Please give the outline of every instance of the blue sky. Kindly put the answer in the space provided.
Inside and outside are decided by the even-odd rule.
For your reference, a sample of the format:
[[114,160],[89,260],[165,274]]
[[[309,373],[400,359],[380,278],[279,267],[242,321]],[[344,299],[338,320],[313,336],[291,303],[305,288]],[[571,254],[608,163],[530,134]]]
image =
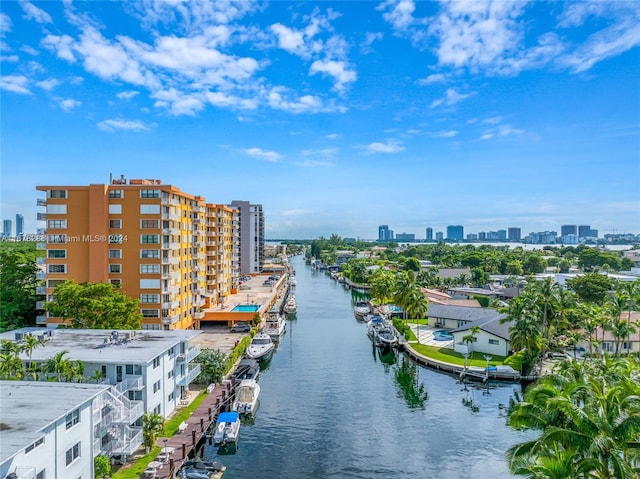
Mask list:
[[53,2],[3,1],[0,16],[1,74],[1,217],[14,219],[17,212],[25,216],[26,230],[36,231],[35,185],[107,183],[110,174],[132,178],[157,178],[218,204],[244,199],[265,206],[267,238],[315,238],[335,233],[344,237],[376,238],[379,224],[424,238],[426,226],[444,232],[447,225],[462,224],[466,233],[520,227],[522,232],[560,230],[561,224],[589,224],[602,234],[614,232],[640,233],[640,2],[481,1],[423,2],[404,0],[341,2],[221,2],[176,0],[163,2]]

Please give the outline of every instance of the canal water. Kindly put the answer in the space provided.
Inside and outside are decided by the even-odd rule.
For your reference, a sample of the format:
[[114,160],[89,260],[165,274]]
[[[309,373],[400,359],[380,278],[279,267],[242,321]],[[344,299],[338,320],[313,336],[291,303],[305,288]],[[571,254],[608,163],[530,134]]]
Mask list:
[[204,458],[220,460],[226,465],[225,479],[248,478],[264,479],[275,478],[378,478],[497,479],[510,477],[504,457],[505,450],[513,444],[529,439],[530,435],[509,429],[505,424],[505,408],[520,386],[516,384],[462,385],[453,377],[415,364],[403,355],[380,356],[367,336],[365,325],[354,320],[352,293],[322,272],[312,271],[300,255],[291,259],[297,278],[295,293],[298,309],[297,318],[287,322],[287,330],[270,362],[260,377],[260,405],[253,424],[241,426],[237,451],[231,455],[219,455],[216,447],[205,445]]

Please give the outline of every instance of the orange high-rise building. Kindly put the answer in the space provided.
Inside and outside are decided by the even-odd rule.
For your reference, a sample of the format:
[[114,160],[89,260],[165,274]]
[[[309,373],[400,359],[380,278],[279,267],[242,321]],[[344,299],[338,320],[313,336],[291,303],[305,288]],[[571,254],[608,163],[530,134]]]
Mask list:
[[[239,267],[236,260],[237,240],[233,232],[236,211],[228,206],[206,204],[204,197],[187,194],[170,185],[165,185],[159,180],[128,180],[121,176],[107,184],[93,184],[86,186],[37,186],[37,190],[46,192],[46,200],[37,203],[46,205],[46,245],[39,246],[46,249],[46,300],[50,300],[56,284],[66,280],[80,282],[109,282],[120,286],[129,297],[139,299],[144,329],[184,329],[198,327],[203,315],[203,307],[223,301],[237,281]],[[60,318],[40,317],[38,323],[58,323]]]

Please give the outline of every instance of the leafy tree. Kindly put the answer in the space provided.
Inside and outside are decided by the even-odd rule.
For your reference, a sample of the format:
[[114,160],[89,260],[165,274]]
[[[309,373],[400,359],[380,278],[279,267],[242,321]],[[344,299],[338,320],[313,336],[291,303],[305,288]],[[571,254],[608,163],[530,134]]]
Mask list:
[[11,330],[27,324],[35,324],[36,284],[37,286],[36,274],[37,270],[35,248],[31,251],[25,247],[21,249],[1,249],[0,254],[0,331]]
[[370,281],[371,285],[371,296],[380,304],[386,304],[386,302],[392,298],[395,287],[395,279],[392,272],[384,270],[381,268],[372,274]]
[[164,423],[164,418],[160,414],[148,412],[145,412],[142,417],[142,422],[143,444],[147,450],[150,450],[155,444],[159,434],[162,430]]
[[55,317],[60,317],[70,322],[70,326],[74,328],[97,329],[140,329],[142,323],[138,300],[129,298],[119,289],[108,283],[77,283],[73,281],[67,281],[56,286],[54,293],[54,301],[45,303],[45,308]]
[[608,265],[612,270],[619,271],[621,266],[621,261],[618,253],[606,251],[602,251],[595,248],[585,248],[578,254],[578,263],[580,267],[586,271],[593,271],[603,267],[604,265]]
[[523,264],[524,274],[536,274],[544,272],[546,265],[546,261],[542,257],[538,255],[530,254],[525,260]]
[[227,356],[220,349],[212,350],[205,349],[201,351],[199,355],[193,361],[200,364],[200,373],[196,379],[196,382],[200,384],[220,383],[226,371],[226,364]]
[[94,457],[94,478],[100,479],[109,476],[111,473],[111,466],[110,459],[106,456],[100,455]]
[[67,350],[64,350],[55,354],[52,358],[49,358],[45,364],[45,370],[48,372],[55,373],[56,375],[57,381],[61,381],[64,374],[68,374],[71,367],[70,360],[64,357],[69,353]]
[[560,273],[568,273],[571,267],[571,263],[568,259],[563,259],[558,262],[557,266]]
[[404,262],[403,269],[416,272],[421,270],[421,266],[419,261],[414,257],[410,257]]
[[7,340],[2,340],[0,348],[0,378],[5,379],[22,379],[24,372],[22,361],[19,356],[20,350],[20,346],[15,342]]
[[513,261],[508,262],[506,266],[505,274],[512,275],[520,276],[523,275],[524,271],[523,266],[521,261],[517,260],[513,260]]
[[583,275],[568,279],[566,283],[567,288],[576,293],[580,299],[586,302],[601,305],[611,290],[613,285],[611,280],[607,276],[597,273],[588,273]]

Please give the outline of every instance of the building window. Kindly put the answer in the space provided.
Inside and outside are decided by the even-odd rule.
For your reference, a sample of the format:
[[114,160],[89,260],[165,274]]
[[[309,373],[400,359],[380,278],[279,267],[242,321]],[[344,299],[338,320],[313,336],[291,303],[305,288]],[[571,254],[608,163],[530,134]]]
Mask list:
[[159,380],[153,384],[153,393],[157,393],[160,389],[160,387],[161,381]]
[[36,441],[28,446],[25,450],[25,454],[26,454],[30,452],[37,447],[44,443],[44,438],[41,438]]
[[141,294],[140,298],[140,302],[143,303],[153,303],[155,304],[159,303],[159,295],[157,294]]
[[141,314],[143,318],[158,318],[159,316],[159,310],[155,309],[141,309]]
[[63,274],[67,272],[66,268],[66,264],[52,264],[48,265],[48,273],[63,273]]
[[109,214],[121,214],[122,212],[122,205],[118,204],[110,204],[108,208]]
[[158,204],[141,204],[140,207],[140,213],[143,214],[159,214],[160,212],[160,205]]
[[73,462],[80,457],[80,442],[76,443],[73,447],[66,451],[66,465],[68,466]]
[[169,370],[168,373],[168,379],[172,379],[174,376],[174,372],[173,370]]
[[172,402],[174,399],[174,394],[173,392],[168,395],[168,402]]
[[54,214],[67,214],[67,205],[65,204],[57,204],[53,205],[47,205],[46,211],[47,215]]
[[109,228],[112,229],[119,229],[122,227],[122,223],[120,219],[117,219],[113,220],[109,220]]
[[51,259],[66,259],[67,255],[67,251],[65,250],[48,250],[47,253],[47,257]]
[[58,280],[50,279],[52,280],[47,280],[47,288],[54,288],[58,285],[63,283],[67,280],[61,279],[56,279]]
[[139,281],[139,285],[140,289],[159,289],[160,287],[160,279],[140,279]]
[[490,345],[499,345],[499,340],[494,339],[490,339],[488,340]]
[[160,250],[155,249],[153,250],[145,249],[141,249],[140,252],[140,258],[145,259],[158,259],[160,256]]
[[141,244],[159,244],[159,235],[143,235],[145,234],[141,235]]
[[158,405],[154,408],[153,412],[156,414],[160,414],[161,410],[161,406],[159,405]]
[[109,198],[114,199],[119,198],[123,198],[124,194],[123,190],[109,190]]
[[121,280],[119,279],[110,279],[109,281],[111,285],[112,285],[117,288],[119,288],[121,285]]
[[141,366],[136,364],[137,365],[132,364],[128,364],[126,365],[125,366],[125,371],[127,375],[141,375]]
[[65,422],[66,420],[66,429],[68,429],[75,425],[79,423],[80,419],[80,413],[79,409],[77,409],[66,415]]
[[36,478],[37,479],[46,479],[46,469],[44,469],[37,473]]
[[122,257],[122,250],[118,249],[110,249],[109,252],[109,259],[121,259]]
[[160,265],[156,264],[141,264],[140,267],[140,273],[143,274],[156,274],[160,272]]
[[67,242],[67,236],[66,234],[63,234],[59,235],[47,235],[47,243],[52,244],[66,244]]
[[154,369],[158,367],[159,367],[160,363],[160,358],[159,356],[153,359],[153,367]]
[[142,391],[138,390],[129,390],[128,392],[128,396],[129,400],[134,401],[141,401],[142,399]]
[[140,220],[140,228],[143,229],[157,229],[160,227],[160,223],[158,219],[155,219],[151,220]]
[[159,198],[160,196],[160,190],[150,190],[142,189],[144,190],[140,190],[140,198]]
[[47,223],[47,228],[52,229],[66,229],[67,227],[67,221],[65,220],[48,220]]
[[118,274],[119,274],[122,272],[120,264],[110,264],[109,267],[109,273]]
[[49,190],[48,193],[48,198],[62,199],[66,199],[67,197],[67,190]]

